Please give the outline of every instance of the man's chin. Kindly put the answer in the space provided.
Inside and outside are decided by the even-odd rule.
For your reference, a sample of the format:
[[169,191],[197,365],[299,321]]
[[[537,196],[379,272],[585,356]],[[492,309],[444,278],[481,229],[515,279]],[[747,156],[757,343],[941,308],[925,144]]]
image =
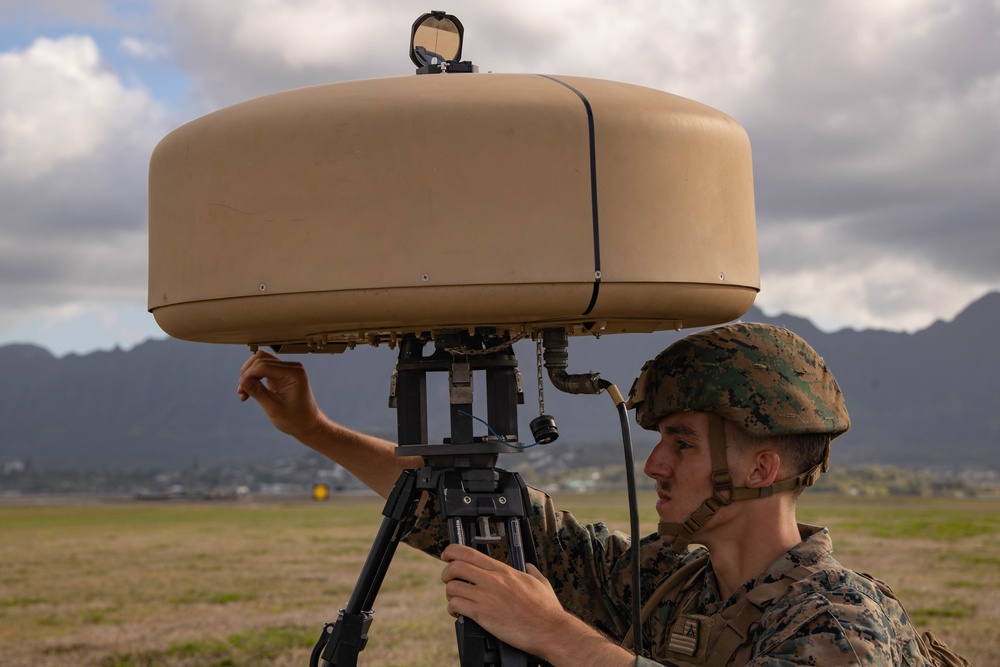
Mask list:
[[678,524],[683,523],[687,516],[681,517],[678,516],[674,513],[658,513],[658,519],[660,523],[669,524]]
[[[690,500],[683,498],[678,499],[676,498],[660,496],[656,502],[655,507],[659,522],[664,523],[682,523],[687,520],[691,513],[697,509],[699,503],[692,504]],[[683,506],[681,503],[687,503]]]

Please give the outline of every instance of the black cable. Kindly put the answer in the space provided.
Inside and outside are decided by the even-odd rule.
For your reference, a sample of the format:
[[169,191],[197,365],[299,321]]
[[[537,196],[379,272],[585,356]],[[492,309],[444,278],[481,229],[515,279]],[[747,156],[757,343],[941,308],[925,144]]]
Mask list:
[[[641,610],[642,606],[640,564],[640,542],[641,538],[634,466],[634,459],[628,414],[626,403],[619,398],[615,400],[620,419],[625,460],[627,492],[630,518],[632,581],[632,608],[633,648],[636,656],[642,656],[643,642],[641,624]],[[608,381],[601,379],[598,385],[607,390],[615,386]],[[617,387],[615,391],[611,394],[617,393]]]

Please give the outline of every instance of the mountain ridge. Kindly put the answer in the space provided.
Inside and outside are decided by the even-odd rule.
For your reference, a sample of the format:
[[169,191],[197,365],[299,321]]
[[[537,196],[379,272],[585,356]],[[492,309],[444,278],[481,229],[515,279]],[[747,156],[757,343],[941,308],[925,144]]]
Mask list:
[[[154,469],[193,465],[232,465],[265,462],[295,453],[297,445],[272,428],[258,408],[237,401],[235,385],[247,348],[151,339],[134,347],[57,357],[44,348],[29,344],[0,345],[0,464],[14,460],[28,461],[34,468]],[[970,304],[950,322],[938,321],[916,333],[845,329],[826,334],[804,318],[784,313],[771,317],[754,308],[741,319],[783,325],[802,335],[826,360],[843,388],[853,427],[833,444],[833,460],[842,463],[881,463],[915,467],[1000,467],[1000,341],[992,333],[1000,323],[1000,292],[992,292]],[[307,366],[317,398],[331,417],[356,429],[394,439],[396,414],[386,406],[395,352],[367,346],[338,355],[295,356]],[[688,331],[571,338],[569,372],[597,371],[627,392],[642,363]],[[618,443],[620,430],[612,405],[605,397],[562,395],[545,381],[546,412],[557,416],[561,437],[551,448]],[[515,345],[525,386],[525,404],[519,411],[523,441],[538,398],[534,386],[534,343],[523,341]],[[430,384],[428,404],[432,443],[444,437],[447,420],[443,382]],[[632,428],[638,452],[647,451],[653,436]]]

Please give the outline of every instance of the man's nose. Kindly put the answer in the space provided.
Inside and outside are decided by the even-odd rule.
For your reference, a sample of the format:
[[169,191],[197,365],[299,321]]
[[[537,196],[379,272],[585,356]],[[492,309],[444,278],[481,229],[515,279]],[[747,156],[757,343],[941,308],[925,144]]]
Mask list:
[[653,449],[648,456],[644,465],[643,470],[644,474],[652,478],[666,478],[672,473],[672,469],[667,461],[666,450],[662,439]]

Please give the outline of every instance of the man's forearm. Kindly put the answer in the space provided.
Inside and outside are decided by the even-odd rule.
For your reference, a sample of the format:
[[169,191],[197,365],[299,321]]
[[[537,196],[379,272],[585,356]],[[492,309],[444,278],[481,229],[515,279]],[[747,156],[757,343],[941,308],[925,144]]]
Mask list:
[[403,469],[420,467],[423,463],[421,457],[400,457],[395,455],[395,443],[364,434],[344,427],[324,417],[307,431],[294,434],[297,440],[341,465],[368,487],[383,497],[387,497]]
[[240,401],[255,400],[275,427],[342,466],[383,497],[387,497],[403,469],[421,466],[422,460],[415,457],[395,457],[393,443],[348,429],[330,420],[318,407],[309,384],[308,376],[301,362],[284,361],[263,350],[256,350],[241,367],[237,393]]
[[554,667],[635,667],[637,656],[613,642],[588,624],[574,616],[567,614],[566,619],[561,628],[544,647],[540,649],[534,654],[548,662]]

